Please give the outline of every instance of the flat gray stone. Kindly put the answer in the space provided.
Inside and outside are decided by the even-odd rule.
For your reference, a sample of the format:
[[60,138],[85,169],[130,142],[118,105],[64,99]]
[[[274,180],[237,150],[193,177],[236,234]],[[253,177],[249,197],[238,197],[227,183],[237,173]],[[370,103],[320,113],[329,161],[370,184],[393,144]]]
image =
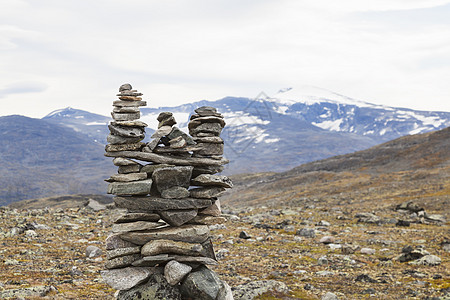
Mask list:
[[215,260],[209,257],[197,256],[181,256],[175,255],[174,254],[173,259],[179,262],[182,262],[192,264],[215,265],[218,265],[218,262]]
[[224,142],[222,138],[215,136],[211,136],[213,137],[194,137],[193,140],[198,143],[214,143],[223,144]]
[[174,167],[157,168],[152,174],[152,178],[157,188],[160,193],[164,190],[177,186],[188,188],[190,183],[193,167],[189,166],[178,166]]
[[191,256],[200,256],[204,254],[204,249],[202,245],[197,243],[191,243],[179,241],[167,240],[153,240],[146,243],[141,249],[141,254],[144,256],[154,256],[162,254],[167,254],[167,253],[180,255]]
[[[116,113],[112,112],[111,115],[114,120],[119,121],[129,121],[136,120],[140,118],[140,113]],[[128,101],[123,101],[126,102]],[[138,102],[140,101],[135,101]]]
[[118,145],[110,144],[106,145],[105,148],[106,153],[105,156],[109,156],[106,154],[110,153],[126,151],[132,152],[133,151],[139,150],[145,146],[145,144],[141,142],[137,142],[139,143],[127,144],[116,144]]
[[129,165],[119,166],[118,171],[119,174],[139,173],[142,166],[139,164],[135,164],[137,165]]
[[[229,160],[222,157],[220,159],[199,157],[176,157],[167,155],[163,155],[149,152],[131,151],[108,151],[104,155],[108,157],[122,157],[163,164],[170,164],[184,166],[191,166],[204,168],[208,168],[208,166],[221,166],[229,163]],[[117,146],[122,146],[120,145],[114,145]]]
[[140,137],[124,137],[122,136],[109,134],[107,137],[107,141],[108,143],[113,145],[126,144],[131,144],[139,142],[144,139],[144,136]]
[[134,287],[127,291],[120,291],[117,298],[119,300],[142,300],[146,299],[157,300],[182,300],[181,295],[177,287],[172,286],[168,284],[163,275],[157,274],[151,276],[148,282],[144,284]]
[[106,250],[111,250],[120,248],[133,247],[137,245],[128,241],[126,241],[120,238],[121,237],[117,234],[110,234],[106,239]]
[[121,94],[119,97],[120,100],[129,101],[141,101],[142,99],[142,98],[140,93],[128,93],[126,94]]
[[120,136],[124,137],[137,138],[144,138],[145,136],[145,132],[143,128],[141,127],[122,126],[109,124],[108,127],[111,133],[111,134]]
[[117,290],[128,290],[141,283],[147,280],[151,275],[155,274],[154,270],[150,268],[136,267],[127,267],[125,268],[108,270],[104,270],[100,272],[101,275],[106,284]]
[[[131,121],[114,121],[109,124],[116,126],[133,127],[138,127],[143,129],[148,126],[147,124],[139,120],[135,120]],[[127,109],[134,109],[136,108],[132,108],[128,107]],[[138,109],[137,111],[139,111]]]
[[140,259],[133,262],[133,266],[144,267],[151,267],[159,265],[167,262],[173,260],[173,256],[169,256],[168,254],[158,254],[160,255],[149,256],[145,256]]
[[190,209],[188,210],[170,210],[160,211],[159,214],[163,220],[167,222],[169,224],[177,227],[182,225],[188,222],[194,218],[197,214],[197,209]]
[[193,152],[196,154],[205,156],[218,155],[222,155],[224,151],[224,144],[214,143],[198,143],[197,146],[198,147],[201,149]]
[[120,157],[117,157],[113,159],[113,164],[116,166],[124,166],[135,165],[139,165],[138,163],[132,160]]
[[183,297],[187,297],[198,300],[216,300],[221,285],[221,281],[216,273],[210,270],[206,266],[202,266],[195,271],[190,273],[183,282],[180,288],[181,293]]
[[224,118],[213,116],[206,116],[202,117],[199,117],[191,120],[188,125],[188,129],[190,130],[197,127],[202,124],[207,123],[219,123],[222,128],[225,126],[225,121],[222,119]]
[[114,233],[121,233],[133,231],[146,230],[154,229],[165,225],[165,223],[161,222],[156,222],[138,221],[134,221],[136,222],[125,223],[113,224],[111,231]]
[[127,101],[115,100],[117,101],[113,101],[113,106],[120,107],[133,107],[146,106],[147,104],[147,102],[145,101]]
[[110,250],[107,251],[107,259],[110,260],[118,257],[135,254],[139,254],[141,250],[141,247],[137,246],[133,247],[119,248],[118,249]]
[[144,221],[155,222],[160,220],[160,216],[158,214],[154,213],[127,213],[125,214],[120,216],[113,222],[116,223],[124,223],[138,221]]
[[170,188],[169,188],[162,191],[161,193],[161,197],[167,199],[180,199],[189,197],[190,193],[187,188],[179,186],[175,186]]
[[[114,113],[136,113],[140,112],[139,108],[137,107],[114,107],[113,110]],[[118,122],[122,122],[124,121],[120,121]]]
[[169,284],[173,286],[174,285],[178,284],[192,269],[192,267],[185,264],[180,263],[174,260],[172,260],[167,263],[164,269],[164,276]]
[[151,188],[152,184],[152,180],[151,179],[147,179],[145,180],[130,182],[114,182],[109,184],[107,193],[109,194],[120,195],[120,196],[125,195],[146,195],[150,193]]
[[223,126],[219,123],[203,123],[198,126],[190,130],[189,131],[190,135],[195,137],[196,136],[200,133],[205,133],[210,134],[214,136],[219,136],[222,130]]
[[140,259],[140,255],[138,254],[132,254],[134,255],[129,255],[125,256],[117,257],[113,259],[109,260],[105,263],[105,267],[108,269],[113,269],[127,267],[127,266],[131,266],[132,263],[137,260]]
[[213,107],[209,106],[202,106],[194,110],[199,116],[213,116],[217,114],[217,109]]
[[219,175],[202,174],[192,179],[191,182],[193,185],[206,186],[216,186],[228,188],[232,188],[233,186],[232,182],[231,181],[227,176]]
[[152,240],[163,239],[177,241],[181,241],[193,243],[201,243],[207,240],[209,236],[209,230],[208,226],[204,225],[185,225],[178,227],[168,227],[156,230],[146,231],[148,232],[130,232],[119,235],[123,239],[139,245],[143,245]]
[[[162,147],[158,146],[151,152],[158,154],[166,155],[168,154],[170,155],[175,154],[178,156],[182,155],[188,157],[192,156],[190,155],[192,154],[188,151],[194,151],[194,149],[191,149],[187,147],[183,148],[177,148],[179,149],[168,147]],[[144,148],[143,151],[146,152],[146,148]]]
[[141,172],[145,172],[146,173],[151,177],[151,176],[156,169],[170,167],[174,167],[174,165],[164,164],[149,164],[147,165],[146,165],[141,168]]
[[104,181],[111,182],[130,182],[142,180],[147,179],[147,173],[129,173],[127,174],[117,174],[113,175],[108,179],[107,179]]
[[207,198],[209,199],[218,197],[224,193],[225,192],[225,188],[221,187],[204,187],[200,188],[196,188],[189,190],[191,198]]
[[137,212],[160,211],[167,210],[194,209],[205,208],[211,205],[212,201],[209,199],[197,199],[193,198],[175,199],[170,200],[158,197],[151,196],[149,197],[114,197],[114,201],[118,209],[119,208],[126,208],[132,211]]

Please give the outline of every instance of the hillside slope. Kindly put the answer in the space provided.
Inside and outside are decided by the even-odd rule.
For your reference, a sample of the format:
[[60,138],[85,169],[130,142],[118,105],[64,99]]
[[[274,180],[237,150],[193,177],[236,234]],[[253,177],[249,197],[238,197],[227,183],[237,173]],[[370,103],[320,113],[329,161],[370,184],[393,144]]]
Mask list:
[[349,208],[356,209],[367,208],[380,209],[387,208],[407,200],[415,200],[425,206],[431,207],[435,210],[443,209],[444,213],[449,214],[448,208],[450,204],[450,150],[450,127],[439,131],[429,133],[403,137],[368,149],[350,154],[335,157],[302,165],[286,172],[236,175],[232,177],[235,184],[234,189],[224,196],[224,203],[233,206],[260,205],[276,205],[295,206],[307,201],[326,202],[330,205],[346,203]]
[[19,200],[69,194],[92,193],[104,193],[106,186],[102,180],[115,171],[109,159],[103,156],[103,145],[94,142],[90,138],[67,127],[49,123],[43,120],[35,119],[13,115],[15,116],[0,117],[0,164],[2,168],[0,175],[0,206]]

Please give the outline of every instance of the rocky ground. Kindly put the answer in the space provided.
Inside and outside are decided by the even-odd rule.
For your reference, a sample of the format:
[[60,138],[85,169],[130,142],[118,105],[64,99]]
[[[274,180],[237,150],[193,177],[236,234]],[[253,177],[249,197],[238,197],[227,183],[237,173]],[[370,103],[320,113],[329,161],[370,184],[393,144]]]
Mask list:
[[[240,210],[224,208],[228,222],[213,228],[215,248],[220,265],[212,268],[234,288],[235,299],[250,299],[260,280],[273,280],[264,282],[262,288],[273,286],[272,290],[256,299],[450,299],[450,235],[448,223],[437,215],[441,212],[425,211],[413,203],[376,212],[350,210],[344,205],[333,205],[312,200],[291,208],[274,207],[250,207]],[[96,211],[88,207],[47,209],[16,209],[1,207],[0,212],[0,254],[0,298],[38,299],[44,296],[50,299],[114,299],[114,291],[104,283],[99,273],[105,262],[104,241],[116,213],[111,209]]]

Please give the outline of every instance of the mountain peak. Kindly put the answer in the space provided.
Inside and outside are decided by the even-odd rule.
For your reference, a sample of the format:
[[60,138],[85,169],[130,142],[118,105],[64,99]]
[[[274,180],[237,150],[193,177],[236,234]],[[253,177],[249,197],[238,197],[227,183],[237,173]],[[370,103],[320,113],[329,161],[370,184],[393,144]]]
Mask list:
[[79,110],[77,110],[71,107],[67,107],[65,108],[56,110],[50,113],[44,117],[45,118],[43,119],[57,116],[62,117],[69,116]]
[[272,97],[270,99],[282,104],[291,105],[297,103],[304,103],[309,105],[317,103],[326,102],[331,102],[339,104],[344,104],[353,105],[361,107],[376,107],[377,105],[369,103],[359,100],[348,97],[332,91],[327,89],[322,88],[310,85],[298,85],[300,86],[292,87],[282,88]]

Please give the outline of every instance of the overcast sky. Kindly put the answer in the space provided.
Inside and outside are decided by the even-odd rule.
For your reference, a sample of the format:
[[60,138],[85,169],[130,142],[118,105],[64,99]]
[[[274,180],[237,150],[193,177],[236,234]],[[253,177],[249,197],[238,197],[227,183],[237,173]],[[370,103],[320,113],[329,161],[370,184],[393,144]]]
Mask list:
[[228,96],[255,97],[261,90],[270,95],[282,88],[309,85],[325,88],[353,98],[373,103],[417,109],[450,111],[450,0],[290,0],[223,0],[156,1],[150,0],[2,0],[0,15],[0,115],[19,114],[41,118],[51,111],[69,106],[107,115],[121,83],[129,83],[142,92],[150,107],[169,106],[206,99],[215,100]]

